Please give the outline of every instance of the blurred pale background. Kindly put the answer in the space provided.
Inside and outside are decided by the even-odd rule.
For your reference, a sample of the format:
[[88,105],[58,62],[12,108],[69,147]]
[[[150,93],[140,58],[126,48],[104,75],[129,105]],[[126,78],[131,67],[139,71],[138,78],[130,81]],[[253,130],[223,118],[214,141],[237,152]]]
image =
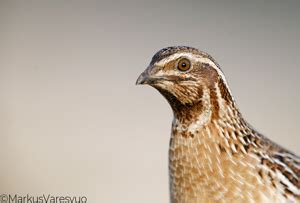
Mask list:
[[8,1],[2,0],[0,4],[0,157],[0,193],[41,195],[49,193],[53,195],[85,195],[89,202],[168,202],[168,187],[167,154],[172,114],[167,102],[153,88],[135,86],[135,80],[148,64],[153,54],[161,48],[172,45],[190,45],[208,52],[214,56],[221,65],[227,77],[229,84],[241,110],[250,123],[270,138],[300,155],[299,117],[300,89],[300,59],[299,55],[300,43],[300,1],[129,1]]

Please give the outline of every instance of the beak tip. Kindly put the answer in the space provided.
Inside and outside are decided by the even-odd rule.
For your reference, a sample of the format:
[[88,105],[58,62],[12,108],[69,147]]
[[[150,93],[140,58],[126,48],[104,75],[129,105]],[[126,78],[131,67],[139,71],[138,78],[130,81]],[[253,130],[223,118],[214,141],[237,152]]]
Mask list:
[[136,85],[141,85],[141,83],[137,80],[135,84]]
[[136,85],[141,85],[146,84],[147,78],[146,74],[144,73],[142,73],[138,78],[136,82]]

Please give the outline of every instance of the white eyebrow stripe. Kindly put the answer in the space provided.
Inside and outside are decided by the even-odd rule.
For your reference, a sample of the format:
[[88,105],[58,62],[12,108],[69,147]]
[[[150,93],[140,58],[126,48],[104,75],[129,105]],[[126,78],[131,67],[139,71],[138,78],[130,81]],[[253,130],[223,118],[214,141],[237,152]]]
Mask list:
[[160,66],[164,66],[164,64],[166,64],[175,59],[177,59],[181,57],[187,57],[191,59],[196,57],[192,56],[192,54],[184,52],[182,53],[176,53],[165,58],[155,63],[155,65]]
[[235,102],[228,85],[225,76],[218,66],[210,59],[206,57],[200,56],[202,55],[197,55],[185,52],[181,52],[183,53],[176,53],[159,61],[154,64],[158,66],[163,66],[173,60],[181,57],[185,57],[193,61],[199,61],[199,62],[208,64],[217,71],[218,75],[220,75],[233,100],[233,102]]

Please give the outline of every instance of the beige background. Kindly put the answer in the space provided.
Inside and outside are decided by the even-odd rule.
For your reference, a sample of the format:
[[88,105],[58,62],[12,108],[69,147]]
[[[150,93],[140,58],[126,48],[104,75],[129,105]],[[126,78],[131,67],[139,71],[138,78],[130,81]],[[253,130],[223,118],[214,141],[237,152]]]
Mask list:
[[172,45],[190,45],[208,52],[214,56],[223,68],[241,111],[250,123],[270,138],[300,155],[299,118],[300,50],[300,1],[154,1],[106,1],[18,1],[2,0],[0,4],[0,186],[0,193],[41,195],[49,193],[53,195],[85,195],[90,202],[168,202],[167,154],[172,114],[167,102],[154,89],[147,87],[135,86],[135,81],[140,73],[145,69],[154,53],[161,48]]

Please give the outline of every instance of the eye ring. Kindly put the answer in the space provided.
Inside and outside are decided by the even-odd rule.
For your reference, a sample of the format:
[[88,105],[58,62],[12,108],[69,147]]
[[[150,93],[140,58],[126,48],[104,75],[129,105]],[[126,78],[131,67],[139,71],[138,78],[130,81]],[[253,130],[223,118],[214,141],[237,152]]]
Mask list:
[[190,60],[187,59],[187,58],[183,58],[179,60],[177,64],[177,69],[183,72],[185,72],[191,69],[191,64]]

